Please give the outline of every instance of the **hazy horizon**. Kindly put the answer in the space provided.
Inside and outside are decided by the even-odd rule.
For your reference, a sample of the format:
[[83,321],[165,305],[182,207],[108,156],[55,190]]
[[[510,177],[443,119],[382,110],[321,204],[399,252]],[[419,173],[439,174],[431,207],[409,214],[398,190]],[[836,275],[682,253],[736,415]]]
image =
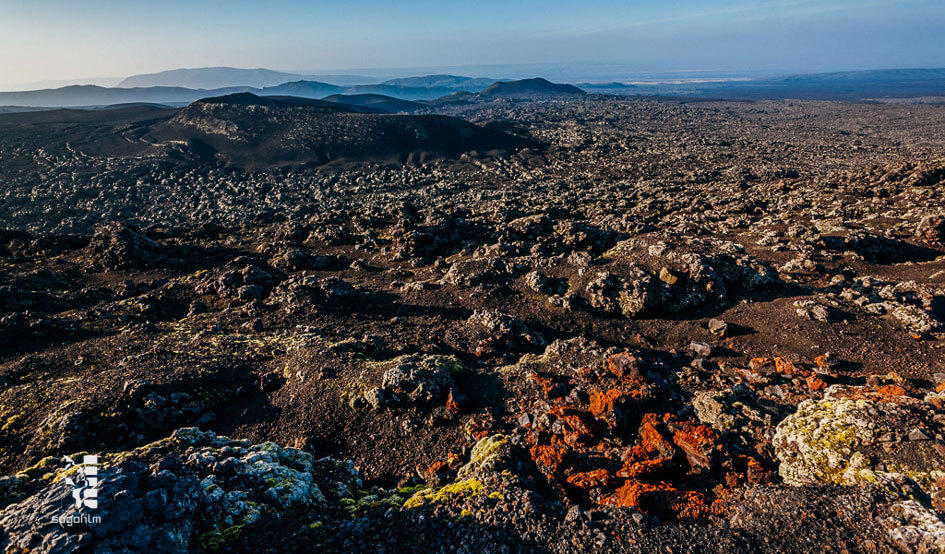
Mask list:
[[222,9],[205,2],[166,1],[141,18],[134,7],[112,0],[80,3],[54,0],[28,2],[1,1],[6,15],[0,23],[0,48],[10,54],[0,59],[0,86],[7,88],[45,82],[55,87],[74,82],[98,82],[109,85],[130,75],[182,68],[215,67],[263,68],[296,73],[359,73],[388,78],[412,73],[465,69],[471,76],[487,76],[488,68],[506,67],[507,73],[490,77],[519,77],[542,67],[549,76],[586,74],[586,79],[615,79],[650,73],[692,72],[752,75],[945,66],[945,11],[938,0],[875,1],[811,0],[767,1],[761,5],[745,0],[718,1],[707,7],[703,1],[683,0],[670,7],[651,2],[601,1],[579,7],[563,1],[506,3],[490,0],[473,5],[425,1],[389,6],[373,0],[360,0],[339,5],[286,1],[263,8],[248,2],[232,2]]

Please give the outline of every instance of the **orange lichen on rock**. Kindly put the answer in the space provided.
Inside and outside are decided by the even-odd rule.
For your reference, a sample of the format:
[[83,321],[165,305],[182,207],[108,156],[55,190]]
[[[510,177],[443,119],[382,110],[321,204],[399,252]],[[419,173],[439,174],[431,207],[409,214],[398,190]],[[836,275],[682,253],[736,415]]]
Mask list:
[[904,396],[906,394],[906,390],[902,387],[895,385],[885,385],[878,388],[878,392],[883,396],[892,397]]
[[592,471],[575,473],[567,477],[567,482],[574,487],[581,489],[588,489],[604,487],[608,485],[611,478],[606,469],[601,468]]
[[532,373],[531,377],[539,386],[546,397],[553,398],[563,396],[564,392],[553,376],[543,375],[536,373]]
[[776,357],[774,361],[775,368],[777,372],[789,376],[798,374],[800,371],[796,364],[793,362],[784,358]]
[[[609,356],[603,364],[581,368],[568,385],[557,375],[531,373],[531,377],[547,392],[556,387],[571,388],[577,384],[589,392],[584,402],[578,397],[548,396],[547,400],[533,402],[532,408],[521,406],[522,412],[540,415],[516,419],[530,448],[530,455],[551,486],[568,496],[575,495],[586,501],[635,508],[669,520],[705,520],[718,505],[714,500],[723,492],[711,487],[726,487],[720,478],[728,472],[733,486],[744,484],[747,461],[734,462],[722,447],[720,434],[709,426],[668,413],[647,413],[647,408],[653,406],[658,384],[645,382],[639,360],[634,354],[622,353]],[[621,465],[615,472],[611,460],[618,448],[625,448]],[[757,464],[755,480],[766,474]],[[766,365],[773,367],[773,361],[767,360]]]
[[759,484],[767,481],[771,479],[771,471],[767,470],[756,458],[750,456],[746,456],[746,469],[745,474],[748,482],[754,484]]
[[682,521],[690,520],[694,521],[703,520],[711,515],[717,515],[721,513],[723,504],[720,498],[709,502],[704,494],[692,491],[684,491],[677,494],[675,499],[670,502],[669,507],[675,513],[677,520]]
[[822,379],[815,375],[810,375],[806,380],[807,385],[810,391],[819,391],[824,389],[827,387],[827,383]]
[[446,466],[446,462],[441,461],[437,461],[430,465],[424,472],[424,474],[432,474],[437,472],[445,466]]
[[555,474],[564,460],[568,452],[568,448],[561,445],[535,445],[530,450],[531,459],[536,463],[540,470],[547,474]]
[[615,403],[623,397],[623,393],[619,390],[611,389],[605,392],[592,392],[590,395],[590,412],[596,417],[600,417],[609,412],[613,412]]
[[587,382],[592,383],[597,381],[597,370],[594,368],[586,366],[578,367],[577,374],[579,378]]
[[477,416],[469,420],[465,426],[465,430],[467,434],[477,440],[479,440],[491,433],[492,422]]
[[645,447],[641,445],[635,445],[629,449],[625,456],[623,466],[617,472],[617,476],[628,478],[638,478],[653,474],[664,468],[671,458],[661,457],[652,457]]
[[618,353],[608,357],[606,365],[608,371],[619,379],[629,382],[636,383],[641,385],[645,383],[640,367],[639,359],[631,353]]
[[645,511],[647,498],[655,493],[669,491],[677,491],[672,485],[662,482],[654,484],[646,483],[631,479],[628,479],[624,484],[615,491],[613,495],[605,499],[604,503],[612,505],[616,507],[625,507],[639,509]]
[[591,414],[582,410],[560,406],[556,406],[552,408],[551,413],[563,421],[565,425],[564,437],[565,443],[571,446],[585,445],[592,445],[595,441],[594,433],[595,425],[595,420]]
[[825,370],[832,370],[838,364],[838,360],[833,356],[829,354],[821,355],[814,358],[814,361],[818,368]]
[[673,424],[674,431],[673,441],[685,454],[690,464],[694,468],[699,467],[706,468],[710,467],[711,457],[718,448],[719,434],[712,428],[704,425],[686,421]]
[[642,447],[651,455],[658,455],[663,458],[672,458],[675,452],[675,447],[663,435],[660,429],[663,426],[657,414],[646,414],[641,423],[639,431]]
[[436,486],[445,483],[449,478],[452,472],[452,468],[442,461],[436,461],[428,467],[422,470],[418,467],[419,472],[424,479],[429,485]]
[[656,513],[664,517],[672,518],[678,521],[694,521],[703,520],[710,515],[721,513],[723,503],[718,499],[710,502],[704,494],[696,491],[681,491],[672,485],[664,482],[654,483],[644,483],[633,480],[628,480],[610,496],[606,498],[603,502],[618,507],[627,507],[650,513]]
[[770,358],[762,357],[758,357],[752,358],[749,362],[751,369],[757,370],[768,367],[772,364],[772,360]]

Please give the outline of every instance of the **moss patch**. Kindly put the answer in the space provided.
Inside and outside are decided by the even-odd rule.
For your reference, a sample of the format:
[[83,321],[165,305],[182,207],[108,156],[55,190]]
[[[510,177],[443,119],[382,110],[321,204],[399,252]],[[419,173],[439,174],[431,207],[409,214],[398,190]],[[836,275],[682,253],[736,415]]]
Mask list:
[[437,489],[432,489],[418,493],[413,496],[404,503],[404,508],[416,508],[428,504],[438,504],[455,497],[468,497],[478,495],[484,490],[485,486],[483,482],[475,478],[471,478],[466,480],[450,484]]

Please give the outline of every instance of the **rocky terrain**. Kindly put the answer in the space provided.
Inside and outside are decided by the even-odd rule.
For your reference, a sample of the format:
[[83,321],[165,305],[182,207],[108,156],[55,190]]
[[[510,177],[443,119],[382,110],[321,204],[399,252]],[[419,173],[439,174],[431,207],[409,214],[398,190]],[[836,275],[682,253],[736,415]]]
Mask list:
[[[246,137],[227,109],[197,103],[180,113],[144,107],[111,113],[107,122],[71,112],[0,115],[0,471],[0,546],[7,552],[811,552],[943,552],[945,540],[945,107],[929,105],[789,101],[703,102],[576,95],[524,99],[469,97],[436,103],[428,116],[486,137],[441,157],[243,165],[145,139],[171,123]],[[98,507],[75,508],[72,487],[83,467],[68,462],[98,455]],[[306,127],[261,124],[252,137],[318,143]],[[383,115],[342,112],[344,122]]]

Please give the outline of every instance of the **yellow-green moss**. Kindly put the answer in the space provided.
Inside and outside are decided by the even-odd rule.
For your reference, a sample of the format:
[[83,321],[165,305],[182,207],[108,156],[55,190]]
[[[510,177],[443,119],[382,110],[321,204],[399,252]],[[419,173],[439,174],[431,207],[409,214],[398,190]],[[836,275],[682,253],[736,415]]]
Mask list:
[[234,525],[223,529],[215,529],[199,535],[197,539],[199,544],[204,550],[211,551],[217,551],[238,539],[242,531],[243,525]]
[[485,486],[479,479],[472,478],[444,486],[440,488],[419,492],[405,502],[403,507],[410,508],[416,508],[426,504],[437,504],[456,496],[468,497],[478,495],[484,490]]
[[488,458],[497,454],[510,442],[508,437],[504,435],[495,435],[483,439],[476,444],[472,451],[470,461],[472,463],[480,463]]
[[18,429],[22,426],[23,420],[23,416],[20,414],[15,414],[8,417],[0,428],[0,432],[5,432],[14,431]]

